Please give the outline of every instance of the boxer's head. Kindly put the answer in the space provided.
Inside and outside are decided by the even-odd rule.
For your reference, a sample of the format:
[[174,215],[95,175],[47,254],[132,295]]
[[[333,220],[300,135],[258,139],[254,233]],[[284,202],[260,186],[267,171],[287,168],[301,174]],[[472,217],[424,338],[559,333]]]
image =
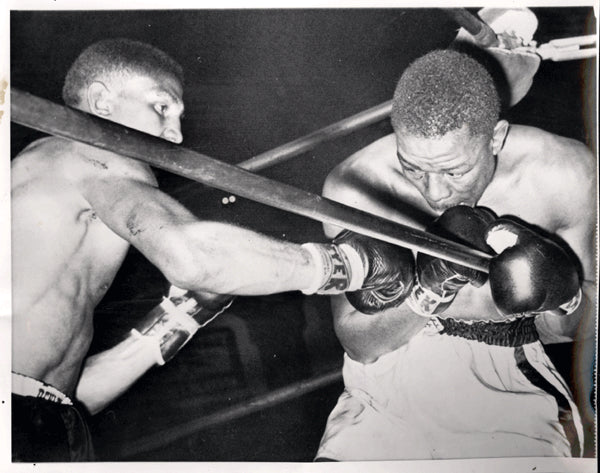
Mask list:
[[178,143],[182,141],[180,119],[183,112],[183,72],[181,66],[164,52],[148,44],[127,39],[108,39],[92,44],[79,55],[67,73],[63,89],[63,98],[66,104],[85,111],[139,130]]
[[466,54],[450,50],[439,50],[430,53],[414,61],[404,72],[398,83],[393,100],[391,120],[397,138],[398,158],[402,172],[419,190],[433,210],[440,212],[448,208],[461,203],[472,205],[476,203],[491,180],[495,169],[495,156],[500,150],[509,124],[499,120],[500,100],[492,78],[483,66]]

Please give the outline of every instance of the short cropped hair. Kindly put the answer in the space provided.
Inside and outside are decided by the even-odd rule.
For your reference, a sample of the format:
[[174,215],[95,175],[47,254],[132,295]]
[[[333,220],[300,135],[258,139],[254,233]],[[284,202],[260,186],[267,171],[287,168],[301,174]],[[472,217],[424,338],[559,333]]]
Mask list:
[[77,58],[71,66],[66,75],[62,93],[64,102],[70,106],[76,106],[82,103],[82,94],[93,81],[119,74],[136,73],[156,77],[162,75],[168,75],[174,77],[183,85],[184,80],[182,67],[166,53],[146,43],[123,38],[113,38],[96,42],[85,49]]
[[500,98],[492,78],[483,65],[465,53],[452,50],[435,50],[412,62],[403,73],[397,85],[394,95],[391,116],[392,126],[396,132],[404,131],[416,136],[429,138],[438,137],[467,125],[471,136],[486,135],[492,134],[500,114]]

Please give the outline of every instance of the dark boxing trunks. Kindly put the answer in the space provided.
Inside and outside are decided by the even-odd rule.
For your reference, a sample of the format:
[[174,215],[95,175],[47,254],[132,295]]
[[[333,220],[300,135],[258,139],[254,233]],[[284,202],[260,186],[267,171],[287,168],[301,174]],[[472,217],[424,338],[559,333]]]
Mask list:
[[84,410],[59,391],[36,380],[13,373],[12,414],[12,462],[67,462],[90,461],[94,460],[94,456],[90,433],[83,414]]

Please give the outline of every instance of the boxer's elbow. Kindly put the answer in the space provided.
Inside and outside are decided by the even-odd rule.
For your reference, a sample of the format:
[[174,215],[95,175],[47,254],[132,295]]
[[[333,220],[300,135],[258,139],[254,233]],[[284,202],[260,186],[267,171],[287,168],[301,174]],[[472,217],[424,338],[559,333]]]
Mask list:
[[[375,321],[378,314],[370,315],[363,314],[352,308],[348,305],[343,313],[334,311],[334,330],[336,335],[346,354],[352,359],[360,363],[367,364],[375,362],[380,356],[386,352],[385,347],[379,342],[381,341],[377,336],[379,331],[375,326]],[[337,298],[345,298],[345,296],[341,295]]]
[[536,317],[536,328],[539,334],[541,342],[546,344],[572,342],[579,342],[595,338],[596,300],[596,286],[594,282],[586,281],[582,285],[583,295],[578,308],[572,313],[568,315],[556,315],[552,313],[542,313]]
[[174,261],[172,265],[162,270],[165,277],[169,282],[172,285],[182,289],[197,291],[207,290],[211,290],[207,271],[204,268],[199,262],[198,265],[193,264],[192,259],[185,260]]
[[208,244],[204,239],[192,234],[189,225],[177,225],[164,231],[160,242],[158,242],[159,249],[157,256],[153,262],[172,285],[185,289],[193,290],[210,289],[206,287],[210,280],[211,252]]
[[425,327],[429,319],[415,314],[405,305],[389,308],[374,314],[364,314],[353,308],[346,300],[346,296],[339,296],[332,300],[332,310],[334,317],[334,330],[347,355],[355,361],[365,364],[373,363],[382,356],[397,350],[409,343],[411,339]]

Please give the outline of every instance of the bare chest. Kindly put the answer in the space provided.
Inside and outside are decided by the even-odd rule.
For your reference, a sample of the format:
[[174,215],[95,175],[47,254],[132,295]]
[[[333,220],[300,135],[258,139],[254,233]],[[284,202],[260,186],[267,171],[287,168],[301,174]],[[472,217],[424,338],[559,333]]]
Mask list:
[[529,224],[538,226],[550,232],[555,232],[559,224],[555,208],[553,210],[551,194],[553,189],[546,189],[531,180],[527,181],[517,178],[502,179],[492,183],[486,190],[477,205],[490,208],[499,216],[507,216],[516,217]]
[[100,220],[92,210],[80,205],[66,192],[57,192],[50,197],[46,195],[31,193],[25,198],[17,198],[13,206],[13,284],[15,295],[15,310],[27,312],[32,306],[49,297],[59,297],[77,313],[85,311],[89,304],[95,305],[107,290],[123,260],[128,248],[128,243],[113,232]]

